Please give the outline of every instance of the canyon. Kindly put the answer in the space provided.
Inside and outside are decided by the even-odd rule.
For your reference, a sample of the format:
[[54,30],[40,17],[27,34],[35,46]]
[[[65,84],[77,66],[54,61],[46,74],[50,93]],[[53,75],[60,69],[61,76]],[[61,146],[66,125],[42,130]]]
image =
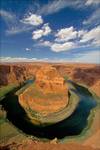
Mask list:
[[[80,138],[77,140],[78,137],[73,139],[73,138],[69,141],[65,141],[66,144],[60,144],[58,139],[55,137],[54,139],[50,140],[45,143],[36,139],[31,138],[31,136],[27,137],[21,133],[18,133],[20,128],[16,129],[11,125],[10,121],[5,129],[5,130],[10,127],[12,129],[8,131],[18,130],[14,134],[10,139],[8,135],[8,140],[3,139],[7,142],[2,143],[0,148],[1,150],[10,149],[27,150],[34,149],[32,150],[43,149],[62,149],[60,150],[66,149],[79,150],[83,149],[84,150],[99,150],[100,146],[99,142],[100,136],[100,120],[99,116],[100,114],[100,103],[99,105],[100,100],[99,95],[100,97],[100,65],[92,64],[83,64],[75,63],[77,64],[67,63],[48,63],[36,62],[32,63],[4,63],[0,64],[0,88],[2,88],[12,84],[23,86],[23,83],[30,80],[34,81],[31,86],[27,87],[22,94],[19,94],[19,99],[17,100],[17,93],[8,99],[5,98],[6,101],[3,106],[5,106],[13,112],[8,111],[13,118],[16,118],[13,123],[19,124],[18,128],[22,124],[21,131],[24,125],[26,129],[28,126],[24,124],[28,121],[28,118],[22,117],[27,120],[20,121],[17,119],[22,119],[19,109],[19,103],[22,107],[27,112],[28,108],[33,110],[32,115],[30,113],[26,113],[32,122],[32,116],[36,112],[40,113],[45,117],[60,110],[64,109],[69,104],[68,93],[68,86],[65,81],[71,81],[78,84],[75,85],[77,88],[76,94],[80,88],[79,93],[81,94],[81,85],[86,91],[82,91],[84,93],[86,94],[84,98],[88,105],[89,100],[91,100],[91,94],[89,95],[89,91],[93,94],[92,96],[96,94],[98,98],[98,107],[94,110],[95,114],[93,122],[90,129],[89,134],[85,135],[83,140],[81,142]],[[73,128],[74,123],[79,123],[85,111],[89,111],[83,104],[79,110],[78,119],[76,114],[76,120],[72,123],[71,123]],[[61,128],[58,133],[66,132]],[[61,118],[59,113],[56,117]],[[28,129],[33,130],[30,125]],[[48,133],[52,135],[51,129]],[[56,127],[54,127],[53,134],[56,129]],[[17,106],[13,104],[17,102]],[[42,131],[39,135],[43,135]],[[7,97],[11,96],[8,93]],[[23,140],[19,141],[21,137]],[[8,122],[4,122],[5,125]],[[82,98],[82,100],[84,95],[83,93]],[[38,118],[39,120],[39,116],[37,114]],[[65,124],[70,123],[70,121]],[[1,112],[5,112],[4,110]],[[32,123],[34,123],[34,119],[33,121]],[[36,123],[35,125],[37,125],[37,121]],[[75,89],[72,90],[75,91]],[[7,107],[6,105],[7,102]],[[9,107],[8,105],[9,102]],[[23,110],[22,113],[23,115]],[[66,130],[66,125],[65,128]],[[92,140],[92,145],[91,143]],[[82,110],[83,109],[83,113]]]
[[[92,64],[82,64],[62,63],[51,63],[52,66],[55,67],[61,76],[66,77],[70,80],[70,79],[76,82],[81,83],[87,86],[99,96],[100,96],[100,65]],[[47,63],[16,63],[10,64],[10,63],[8,64],[0,64],[0,87],[4,86],[9,84],[16,83],[20,84],[24,82],[23,81],[27,80],[27,79],[35,77],[36,74],[39,69]],[[47,64],[49,64],[48,62]]]
[[31,118],[32,120],[33,113],[31,112],[34,112],[42,114],[44,116],[46,116],[52,113],[53,113],[57,112],[61,110],[65,107],[67,107],[68,103],[68,87],[66,83],[65,82],[64,78],[62,77],[61,76],[55,67],[53,67],[50,65],[44,65],[37,71],[35,76],[35,80],[32,85],[25,90],[20,94],[19,95],[19,102],[23,108],[25,108],[26,111]]

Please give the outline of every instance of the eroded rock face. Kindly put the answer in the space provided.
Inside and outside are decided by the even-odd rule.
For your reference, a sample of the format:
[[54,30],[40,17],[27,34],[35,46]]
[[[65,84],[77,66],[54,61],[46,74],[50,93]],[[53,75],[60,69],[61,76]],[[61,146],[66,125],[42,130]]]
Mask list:
[[[100,65],[90,64],[62,64],[58,63],[60,64],[52,64],[52,66],[54,66],[60,74],[60,75],[64,77],[67,76],[68,78],[69,79],[74,80],[76,82],[82,83],[88,86],[99,96],[100,96]],[[9,84],[15,83],[19,83],[22,82],[28,78],[35,76],[37,72],[41,67],[42,66],[44,66],[44,63],[37,63],[33,62],[35,63],[22,63],[4,64],[0,64],[0,87],[5,86]],[[13,69],[14,68],[16,69]]]
[[7,65],[0,65],[0,80],[1,78],[0,83],[1,87],[3,85],[13,84],[11,83],[15,84],[13,83],[17,84],[15,83],[21,83],[25,80],[26,80],[27,75],[26,72],[26,68],[24,66],[20,66],[12,65],[13,66]]
[[55,92],[60,92],[65,91],[67,87],[65,85],[64,78],[60,76],[60,75],[56,69],[56,68],[53,67],[49,65],[41,67],[41,69],[39,69],[39,70],[36,74],[36,82],[35,82],[37,87],[41,89],[39,90],[41,90],[46,93]]
[[0,86],[5,86],[9,84],[11,84],[22,83],[29,78],[34,77],[36,72],[40,67],[41,66],[29,64],[0,64]]
[[[37,71],[36,76],[36,78],[34,84],[32,85],[21,94],[19,96],[19,101],[22,107],[27,108],[27,110],[30,109],[36,112],[41,113],[44,115],[48,115],[48,114],[56,112],[62,109],[67,106],[68,102],[68,89],[67,85],[66,85],[63,77],[61,77],[57,70],[53,67],[49,65],[45,65],[47,66],[43,66]],[[31,114],[28,111],[29,115]]]

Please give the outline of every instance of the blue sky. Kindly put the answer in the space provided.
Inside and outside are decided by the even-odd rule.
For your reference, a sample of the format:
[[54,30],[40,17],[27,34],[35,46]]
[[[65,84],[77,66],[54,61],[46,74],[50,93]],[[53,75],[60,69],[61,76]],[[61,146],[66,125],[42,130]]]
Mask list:
[[0,44],[0,60],[8,62],[19,61],[43,61],[66,62],[71,62],[94,63],[100,63],[100,5],[100,0],[1,0],[0,11],[0,33],[1,37]]

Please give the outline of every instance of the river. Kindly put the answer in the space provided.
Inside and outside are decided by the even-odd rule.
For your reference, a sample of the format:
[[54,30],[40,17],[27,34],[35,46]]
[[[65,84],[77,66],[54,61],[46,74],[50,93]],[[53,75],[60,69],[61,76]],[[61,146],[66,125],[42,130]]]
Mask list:
[[[72,85],[74,88],[69,89],[73,91],[79,96],[80,100],[80,101],[77,107],[73,113],[67,118],[57,123],[53,124],[49,126],[37,126],[32,124],[28,118],[26,113],[22,107],[20,105],[18,101],[18,97],[19,96],[15,95],[15,90],[13,93],[13,91],[6,95],[6,97],[0,102],[3,107],[6,111],[8,120],[14,124],[17,128],[21,130],[25,133],[29,135],[32,135],[38,137],[47,138],[52,139],[56,137],[59,139],[63,138],[67,136],[71,136],[78,135],[82,132],[87,125],[87,119],[90,113],[91,109],[95,107],[96,106],[96,102],[94,98],[87,88],[81,86],[71,81],[69,81]],[[28,84],[29,86],[29,83],[32,84],[32,80],[28,80],[25,86]]]

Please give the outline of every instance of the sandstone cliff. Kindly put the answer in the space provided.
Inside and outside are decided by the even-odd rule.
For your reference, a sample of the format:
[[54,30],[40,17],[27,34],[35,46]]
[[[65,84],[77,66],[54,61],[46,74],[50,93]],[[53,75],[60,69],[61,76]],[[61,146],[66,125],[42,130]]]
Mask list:
[[14,83],[21,83],[27,79],[33,77],[34,77],[34,76],[36,72],[39,68],[39,66],[29,65],[31,64],[24,64],[26,65],[22,64],[11,64],[7,65],[9,64],[5,65],[6,64],[2,65],[1,63],[0,68],[0,86],[2,86]]
[[[99,65],[91,64],[52,64],[52,66],[53,66],[57,69],[61,76],[65,77],[66,75],[69,79],[76,80],[74,81],[82,83],[90,87],[96,94],[100,96],[100,67]],[[19,63],[17,64],[0,64],[0,86],[7,85],[10,83],[16,83],[22,82],[28,78],[33,77],[39,69],[40,67],[44,65],[44,63]]]
[[[45,65],[47,66],[42,66],[37,72],[35,76],[36,78],[35,82],[22,93],[19,96],[19,102],[21,105],[23,107],[36,112],[42,113],[44,115],[50,114],[51,113],[56,112],[67,106],[68,102],[68,88],[66,83],[65,85],[64,79],[65,78],[61,77],[57,70],[53,67],[49,65]],[[28,113],[29,114],[30,114],[29,110]]]
[[62,92],[66,90],[67,92],[67,85],[65,86],[64,78],[60,75],[56,68],[49,65],[47,65],[42,67],[37,71],[36,76],[36,83],[37,87],[41,89],[42,91],[46,93],[55,92]]

